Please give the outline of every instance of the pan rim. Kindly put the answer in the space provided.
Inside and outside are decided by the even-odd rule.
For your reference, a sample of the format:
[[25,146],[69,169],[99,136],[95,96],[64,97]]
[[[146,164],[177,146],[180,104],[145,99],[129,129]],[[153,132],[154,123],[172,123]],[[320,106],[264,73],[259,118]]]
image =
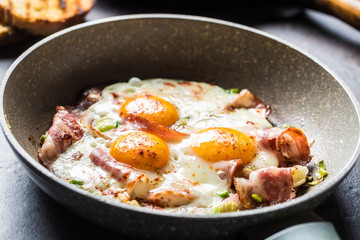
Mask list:
[[60,36],[88,27],[103,24],[110,22],[122,21],[140,19],[167,19],[205,22],[228,26],[254,33],[273,40],[287,46],[308,58],[329,73],[340,85],[345,91],[352,103],[356,112],[359,129],[360,127],[360,106],[355,96],[345,82],[330,69],[316,58],[308,53],[288,42],[270,34],[257,29],[240,24],[218,19],[191,15],[154,13],[152,14],[134,14],[117,16],[100,19],[87,22],[68,28],[53,34],[43,39],[36,43],[19,56],[11,65],[5,74],[0,86],[0,92],[1,96],[0,101],[0,123],[6,138],[14,150],[20,155],[19,160],[49,180],[53,181],[60,185],[85,197],[89,197],[93,200],[107,204],[117,208],[128,210],[134,212],[166,217],[206,220],[220,220],[230,218],[256,217],[260,215],[279,212],[300,206],[310,201],[314,201],[318,195],[325,194],[327,191],[332,189],[341,182],[352,169],[360,155],[360,136],[358,139],[355,150],[347,163],[337,175],[337,177],[330,180],[324,184],[319,185],[316,189],[290,201],[280,204],[264,208],[254,209],[250,211],[244,211],[218,214],[214,215],[193,215],[152,210],[148,209],[135,207],[101,198],[84,190],[79,189],[65,182],[40,164],[37,160],[31,157],[22,147],[12,134],[7,124],[6,117],[4,112],[3,99],[7,83],[12,73],[19,64],[29,55],[38,48],[50,41]]

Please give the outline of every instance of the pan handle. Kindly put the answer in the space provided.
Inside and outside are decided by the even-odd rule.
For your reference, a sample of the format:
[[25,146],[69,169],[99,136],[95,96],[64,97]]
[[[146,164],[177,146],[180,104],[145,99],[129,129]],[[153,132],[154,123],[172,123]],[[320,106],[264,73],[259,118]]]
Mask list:
[[356,28],[360,30],[360,5],[358,0],[296,0],[299,5],[317,10],[334,16],[340,19]]
[[303,239],[312,240],[339,240],[341,239],[337,233],[332,223],[326,222],[318,215],[312,210],[304,211],[303,212],[297,213],[273,220],[262,222],[247,228],[243,230],[243,234],[249,239],[254,240],[258,240],[262,239],[269,240],[305,240]]

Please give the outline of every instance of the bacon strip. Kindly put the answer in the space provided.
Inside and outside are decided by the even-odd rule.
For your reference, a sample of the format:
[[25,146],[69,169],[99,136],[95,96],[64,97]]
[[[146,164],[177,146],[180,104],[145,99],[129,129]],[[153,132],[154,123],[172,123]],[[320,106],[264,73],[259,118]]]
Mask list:
[[278,128],[262,129],[258,129],[255,134],[256,140],[260,142],[265,148],[275,153],[279,161],[279,166],[284,167],[298,165],[306,165],[311,159],[310,152],[310,148],[306,137],[304,133],[299,129],[294,127],[288,128]]
[[82,111],[87,110],[90,106],[99,101],[102,97],[102,89],[97,87],[93,87],[85,91],[82,96],[78,103],[76,104],[76,108],[81,110]]
[[102,93],[101,88],[96,87],[92,87],[94,88],[87,89],[82,95],[75,105],[65,106],[65,109],[72,115],[80,118],[83,112],[89,108],[90,106],[102,99]]
[[120,163],[115,160],[110,156],[103,150],[99,148],[95,148],[91,153],[89,157],[94,163],[94,164],[111,173],[112,177],[113,177],[117,180],[122,182],[127,180],[129,177],[131,172],[131,168]]
[[77,117],[69,113],[64,107],[59,106],[56,108],[57,112],[53,118],[53,123],[49,130],[46,138],[39,153],[39,157],[47,166],[53,160],[57,158],[59,154],[63,152],[72,144],[77,141],[81,139],[83,135],[83,130],[77,121]]
[[227,110],[231,110],[239,108],[246,108],[246,109],[250,108],[263,109],[265,112],[265,116],[267,117],[271,114],[271,109],[269,105],[267,105],[264,103],[251,92],[247,89],[242,89],[244,90],[241,90],[236,99],[225,107]]
[[126,123],[127,123],[128,127],[138,130],[144,131],[155,135],[165,140],[176,141],[180,140],[188,136],[189,136],[189,134],[183,133],[178,132],[156,123],[138,115],[128,114],[125,119]]
[[237,175],[238,172],[242,169],[244,165],[243,166],[244,161],[240,159],[234,159],[236,160],[223,161],[219,161],[213,164],[214,169],[218,172],[217,173],[222,180],[226,180],[227,184],[228,184],[228,188],[232,188],[231,187],[233,181],[233,177]]
[[[293,190],[293,180],[290,168],[285,168],[267,167],[255,171],[250,174],[249,179],[241,178],[234,178],[234,182],[235,188],[239,196],[240,201],[244,208],[254,208],[257,206],[261,206],[274,205],[280,203],[285,202],[291,199],[295,198],[295,193]],[[257,202],[252,196],[252,194],[257,194],[262,198],[262,202]]]
[[[126,190],[132,199],[136,197],[141,198],[146,198],[148,192],[153,186],[152,182],[160,179],[159,177],[145,171],[140,170],[119,162],[114,159],[103,150],[99,148],[95,148],[91,153],[89,157],[95,164],[111,174],[116,180],[125,184]],[[149,180],[151,176],[152,181]]]

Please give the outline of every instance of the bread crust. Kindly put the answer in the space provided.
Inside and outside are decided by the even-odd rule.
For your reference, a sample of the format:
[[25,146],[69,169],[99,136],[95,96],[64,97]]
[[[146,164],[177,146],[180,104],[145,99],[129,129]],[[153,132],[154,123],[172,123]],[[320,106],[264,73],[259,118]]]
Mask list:
[[83,21],[85,16],[92,8],[96,0],[16,0],[0,0],[0,21],[8,25],[14,26],[20,29],[24,29],[25,30],[33,35],[48,35],[65,28],[79,23]]

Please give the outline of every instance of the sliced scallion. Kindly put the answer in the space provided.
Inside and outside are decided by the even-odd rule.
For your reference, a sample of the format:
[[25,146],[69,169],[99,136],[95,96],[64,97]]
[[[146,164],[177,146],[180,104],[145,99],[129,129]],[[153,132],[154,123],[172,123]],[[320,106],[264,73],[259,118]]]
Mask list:
[[225,93],[231,94],[235,94],[240,92],[240,89],[236,88],[231,88],[233,89],[225,89]]
[[256,201],[260,203],[264,200],[263,199],[260,195],[256,194],[252,194],[251,197]]
[[42,135],[40,138],[40,142],[41,146],[44,144],[45,138],[46,140],[47,135]]
[[226,198],[230,196],[230,193],[226,190],[222,190],[224,191],[220,191],[216,192],[216,195],[222,198]]
[[80,187],[85,183],[83,181],[75,180],[70,180],[69,183],[72,184],[76,185],[76,186]]
[[97,121],[95,125],[96,125],[97,129],[101,132],[109,131],[110,130],[118,127],[119,123],[118,121],[114,121],[114,120],[107,117],[103,117],[98,120]]
[[229,212],[233,212],[238,210],[238,204],[236,202],[232,201],[227,201],[229,202],[223,202],[215,206],[211,209],[212,213],[216,213]]

